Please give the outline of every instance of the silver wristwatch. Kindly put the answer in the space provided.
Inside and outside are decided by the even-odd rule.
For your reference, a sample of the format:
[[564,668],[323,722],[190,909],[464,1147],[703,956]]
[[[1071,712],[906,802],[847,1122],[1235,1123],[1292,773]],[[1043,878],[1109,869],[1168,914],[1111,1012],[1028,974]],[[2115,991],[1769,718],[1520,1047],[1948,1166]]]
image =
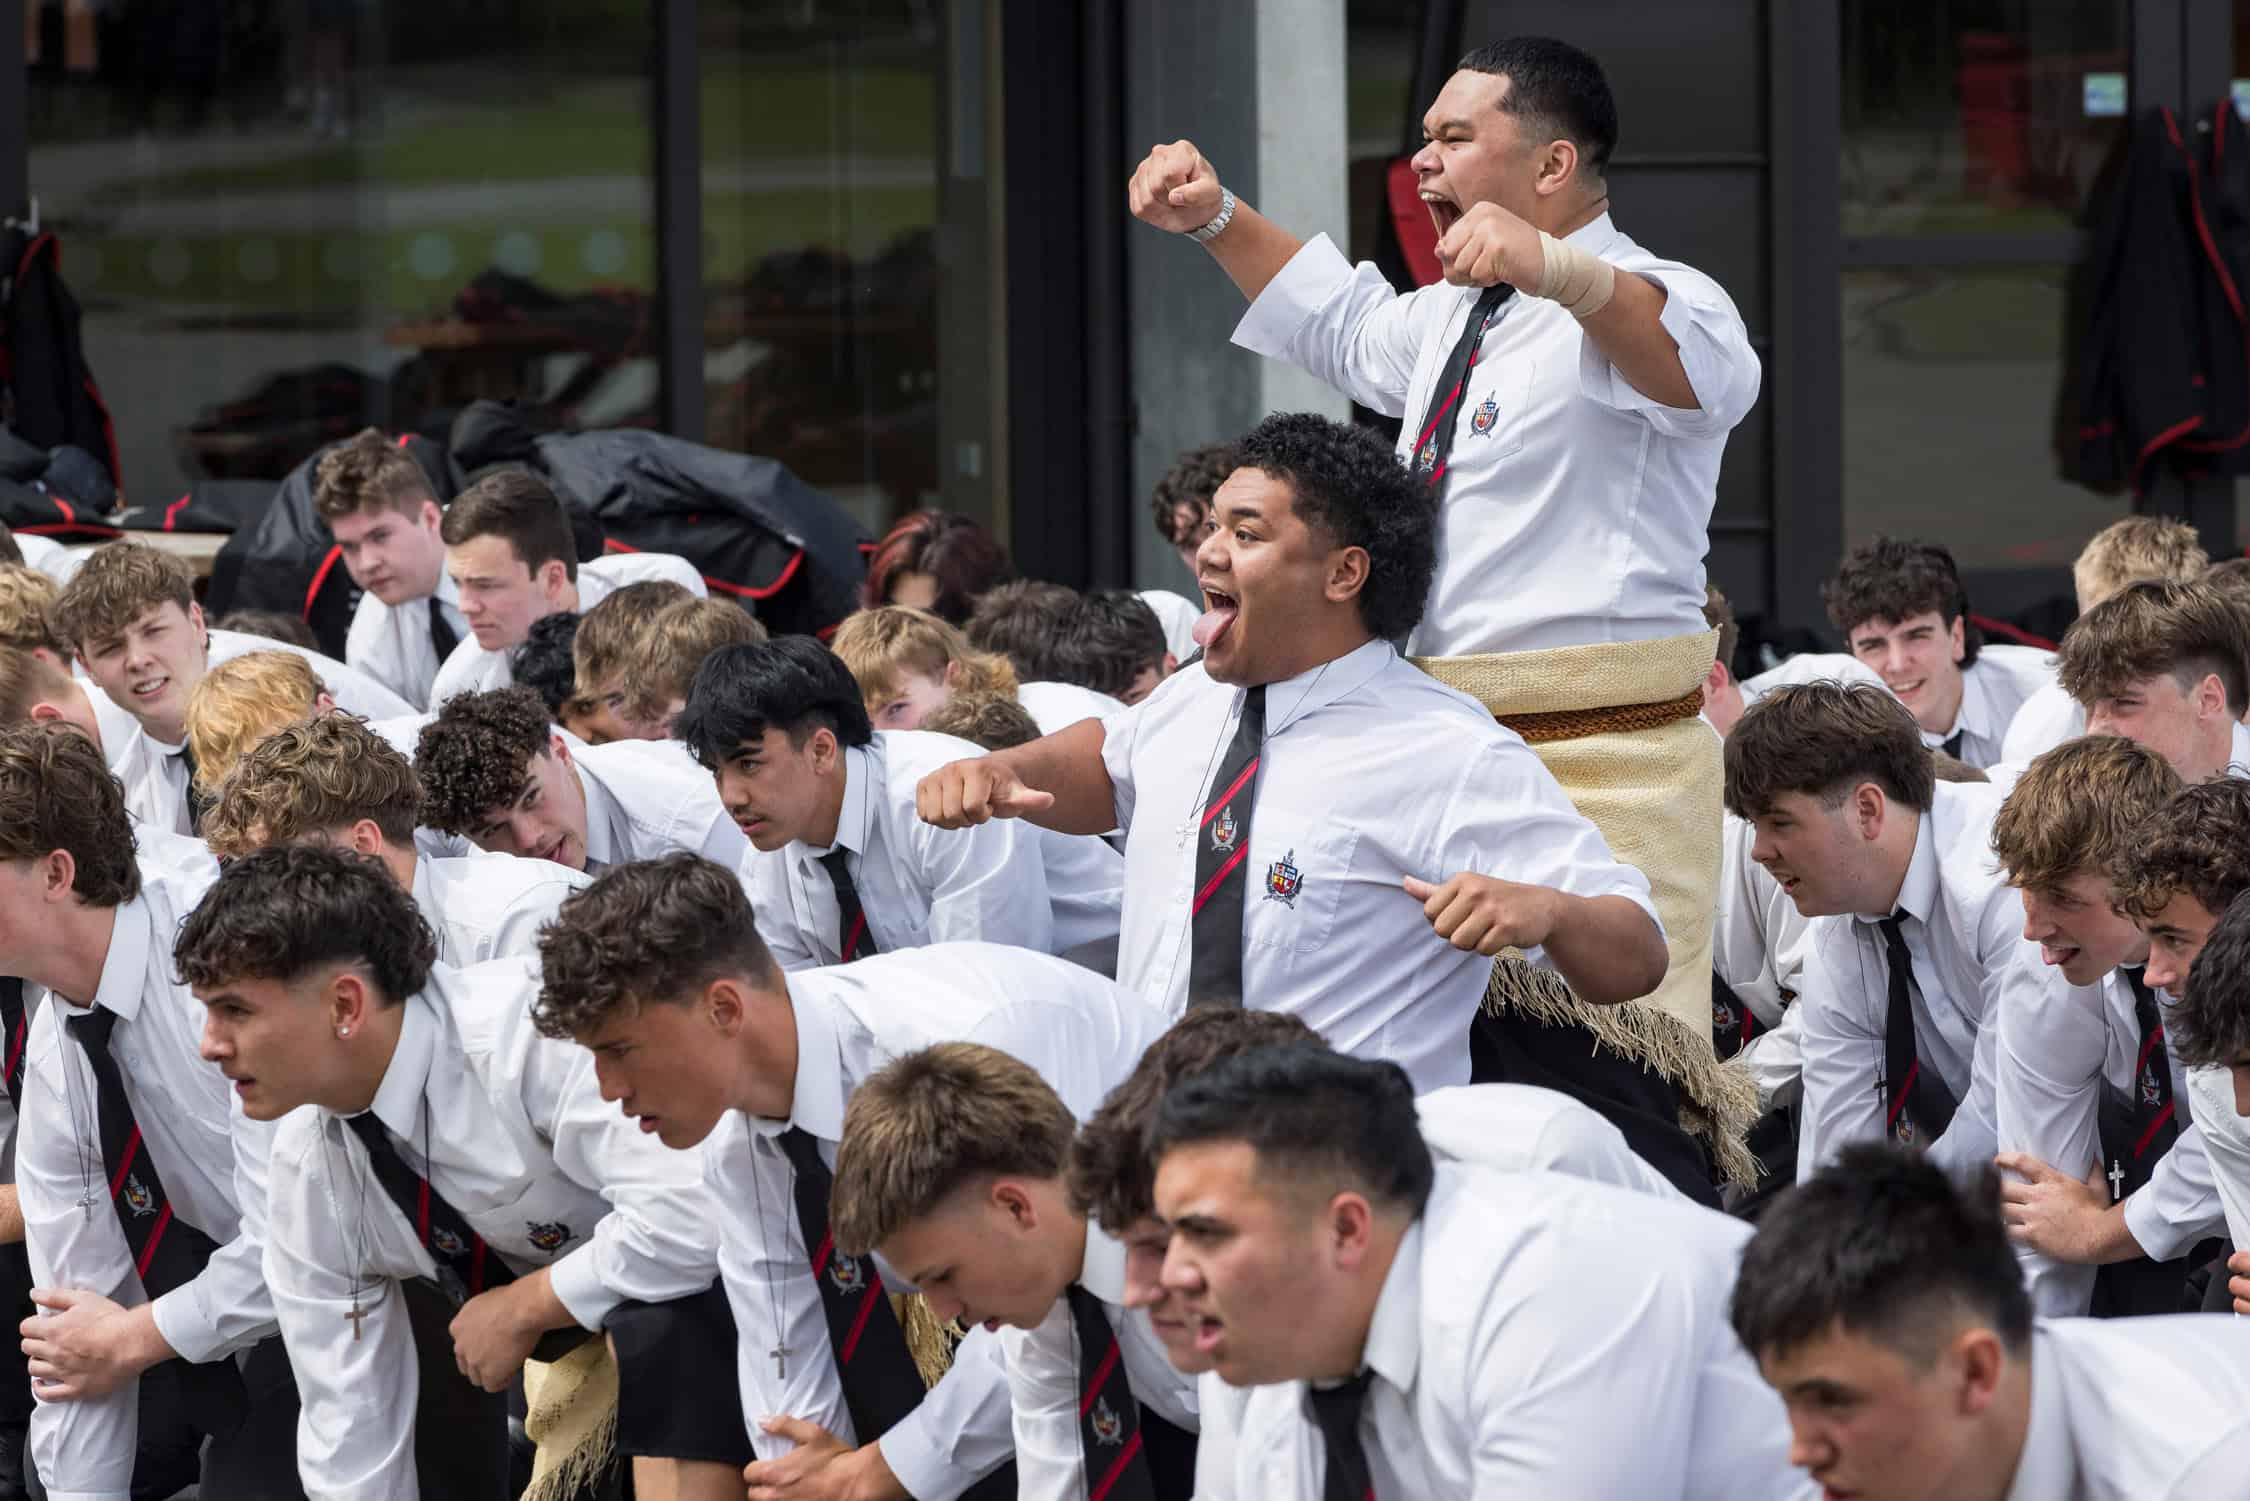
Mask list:
[[1222,186],[1222,201],[1217,214],[1209,221],[1200,227],[1184,232],[1191,238],[1200,243],[1206,243],[1216,238],[1229,227],[1236,210],[1237,202],[1231,191]]

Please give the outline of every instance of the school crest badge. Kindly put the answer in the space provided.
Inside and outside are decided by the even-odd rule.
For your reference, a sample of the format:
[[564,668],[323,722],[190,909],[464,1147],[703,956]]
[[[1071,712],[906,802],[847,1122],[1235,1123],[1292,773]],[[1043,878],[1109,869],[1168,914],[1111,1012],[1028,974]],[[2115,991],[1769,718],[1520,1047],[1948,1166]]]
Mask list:
[[430,1238],[431,1247],[441,1255],[450,1258],[456,1258],[466,1253],[468,1246],[459,1235],[444,1227],[432,1227]]
[[845,1294],[857,1293],[863,1289],[865,1282],[865,1273],[860,1258],[837,1253],[832,1256],[826,1273],[838,1292]]
[[1301,889],[1302,873],[1293,863],[1293,849],[1280,859],[1270,864],[1265,877],[1266,899],[1279,901],[1292,908]]
[[1912,1120],[1902,1111],[1894,1124],[1893,1133],[1895,1140],[1902,1146],[1914,1146],[1918,1139],[1918,1133]]
[[1478,436],[1488,435],[1496,426],[1499,413],[1496,399],[1489,395],[1480,406],[1476,408],[1472,415],[1470,424],[1472,433]]
[[1118,1445],[1123,1439],[1123,1424],[1117,1413],[1108,1404],[1105,1397],[1098,1397],[1089,1418],[1091,1429],[1097,1441],[1104,1446]]
[[1234,849],[1239,835],[1239,825],[1232,815],[1231,803],[1222,809],[1219,817],[1212,825],[1212,848],[1216,853],[1229,853]]
[[1737,1030],[1739,1024],[1738,1019],[1732,1007],[1722,1002],[1713,1003],[1713,1026],[1715,1033],[1723,1035],[1731,1034]]
[[2140,1079],[2140,1094],[2143,1105],[2150,1108],[2159,1107],[2163,1101],[2163,1091],[2155,1066],[2151,1064],[2143,1069]]
[[122,1196],[127,1207],[136,1217],[144,1217],[154,1213],[156,1208],[152,1192],[134,1175],[128,1174],[122,1192]]
[[566,1244],[572,1237],[570,1229],[562,1222],[527,1222],[527,1238],[535,1248],[543,1253],[552,1254]]
[[1436,445],[1434,436],[1422,444],[1416,454],[1416,466],[1420,473],[1427,475],[1434,471],[1436,462]]

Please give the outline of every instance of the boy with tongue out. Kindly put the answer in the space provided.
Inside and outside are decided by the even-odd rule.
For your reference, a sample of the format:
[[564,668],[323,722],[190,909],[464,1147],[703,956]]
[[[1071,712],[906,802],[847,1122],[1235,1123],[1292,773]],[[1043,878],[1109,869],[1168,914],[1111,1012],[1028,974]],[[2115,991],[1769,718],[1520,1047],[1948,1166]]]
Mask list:
[[[917,792],[921,816],[946,828],[1017,816],[1070,833],[1126,832],[1126,875],[1118,980],[1174,1015],[1207,1002],[1295,1012],[1345,1052],[1400,1062],[1421,1090],[1469,1081],[1468,1031],[1496,952],[1511,945],[1554,967],[1589,1001],[1613,1004],[1648,992],[1663,971],[1666,951],[1642,875],[1618,862],[1520,738],[1401,659],[1391,643],[1416,626],[1435,566],[1434,499],[1373,434],[1307,415],[1275,415],[1242,440],[1238,467],[1215,495],[1214,530],[1198,552],[1199,582],[1210,607],[1195,628],[1205,654],[1131,709],[992,756],[952,763],[925,777]],[[1682,1172],[1706,1198],[1710,1187],[1699,1165]]]

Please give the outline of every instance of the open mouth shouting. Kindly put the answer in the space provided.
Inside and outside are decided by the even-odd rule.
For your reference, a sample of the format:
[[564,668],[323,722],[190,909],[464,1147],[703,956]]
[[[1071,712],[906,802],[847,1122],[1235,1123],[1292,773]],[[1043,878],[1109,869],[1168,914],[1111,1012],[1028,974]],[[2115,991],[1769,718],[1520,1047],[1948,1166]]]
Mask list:
[[1440,239],[1461,219],[1463,211],[1452,199],[1435,189],[1425,187],[1420,190],[1420,196],[1431,214],[1438,235]]

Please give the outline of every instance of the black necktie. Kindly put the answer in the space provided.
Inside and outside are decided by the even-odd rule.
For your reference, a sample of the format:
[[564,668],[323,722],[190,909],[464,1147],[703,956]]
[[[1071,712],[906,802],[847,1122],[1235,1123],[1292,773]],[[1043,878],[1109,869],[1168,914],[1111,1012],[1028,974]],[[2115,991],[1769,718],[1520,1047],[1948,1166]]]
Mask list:
[[0,1066],[4,1066],[4,1073],[0,1073],[9,1100],[20,1118],[23,1086],[23,1064],[30,1012],[25,1002],[22,979],[10,977],[0,978]]
[[2122,1097],[2106,1089],[2100,1116],[2100,1131],[2113,1202],[2124,1198],[2148,1182],[2153,1167],[2181,1132],[2174,1106],[2171,1071],[2160,1009],[2139,968],[2123,971],[2134,993],[2138,1040],[2133,1075]]
[[1153,1501],[1154,1489],[1148,1461],[1143,1452],[1139,1402],[1133,1393],[1123,1364],[1120,1344],[1098,1298],[1075,1283],[1065,1291],[1077,1335],[1079,1370],[1079,1412],[1085,1495],[1120,1501]]
[[1902,932],[1903,912],[1895,912],[1878,923],[1886,942],[1889,977],[1889,999],[1885,1035],[1884,1072],[1878,1083],[1886,1108],[1886,1133],[1900,1142],[1927,1144],[1946,1131],[1957,1103],[1933,1070],[1924,1068],[1919,1056],[1910,992],[1911,960]]
[[1250,846],[1251,825],[1264,732],[1265,686],[1248,688],[1235,734],[1208,787],[1196,833],[1195,890],[1191,914],[1188,1004],[1240,1007],[1244,1002],[1242,952],[1247,873],[1243,870]]
[[865,915],[854,881],[849,870],[847,850],[840,845],[818,859],[831,881],[839,907],[838,946],[839,962],[847,962],[881,951],[867,928]]
[[1417,432],[1414,464],[1418,474],[1441,491],[1469,374],[1476,362],[1483,334],[1515,290],[1508,283],[1498,283],[1484,290],[1472,308],[1462,333],[1447,358],[1432,389],[1430,406]]
[[1309,1385],[1306,1396],[1315,1422],[1321,1432],[1327,1459],[1321,1501],[1374,1501],[1371,1471],[1359,1427],[1368,1389],[1375,1373],[1370,1369],[1339,1385],[1325,1388]]
[[109,1043],[117,1014],[99,1006],[86,1013],[68,1017],[68,1029],[86,1054],[95,1077],[98,1126],[109,1194],[144,1288],[152,1301],[200,1274],[216,1246],[208,1235],[175,1216],[157,1168],[145,1145]]
[[178,755],[187,773],[187,787],[186,798],[191,820],[191,832],[199,832],[202,818],[213,802],[212,798],[200,788],[197,777],[197,765],[192,749],[184,743]]
[[1965,729],[1958,729],[1943,741],[1940,748],[1946,755],[1955,759],[1960,759],[1962,746],[1965,735]]
[[875,1441],[920,1404],[927,1392],[872,1257],[852,1257],[835,1251],[827,1214],[832,1177],[811,1134],[792,1126],[779,1140],[795,1171],[794,1196],[803,1237],[820,1297],[838,1373],[858,1441],[863,1444]]
[[407,1165],[380,1119],[371,1110],[343,1119],[363,1143],[379,1185],[402,1212],[439,1269],[439,1285],[457,1305],[490,1288],[510,1284],[517,1276],[451,1204],[437,1193],[425,1177]]
[[432,642],[441,667],[459,644],[459,637],[450,624],[441,601],[435,594],[427,600]]

